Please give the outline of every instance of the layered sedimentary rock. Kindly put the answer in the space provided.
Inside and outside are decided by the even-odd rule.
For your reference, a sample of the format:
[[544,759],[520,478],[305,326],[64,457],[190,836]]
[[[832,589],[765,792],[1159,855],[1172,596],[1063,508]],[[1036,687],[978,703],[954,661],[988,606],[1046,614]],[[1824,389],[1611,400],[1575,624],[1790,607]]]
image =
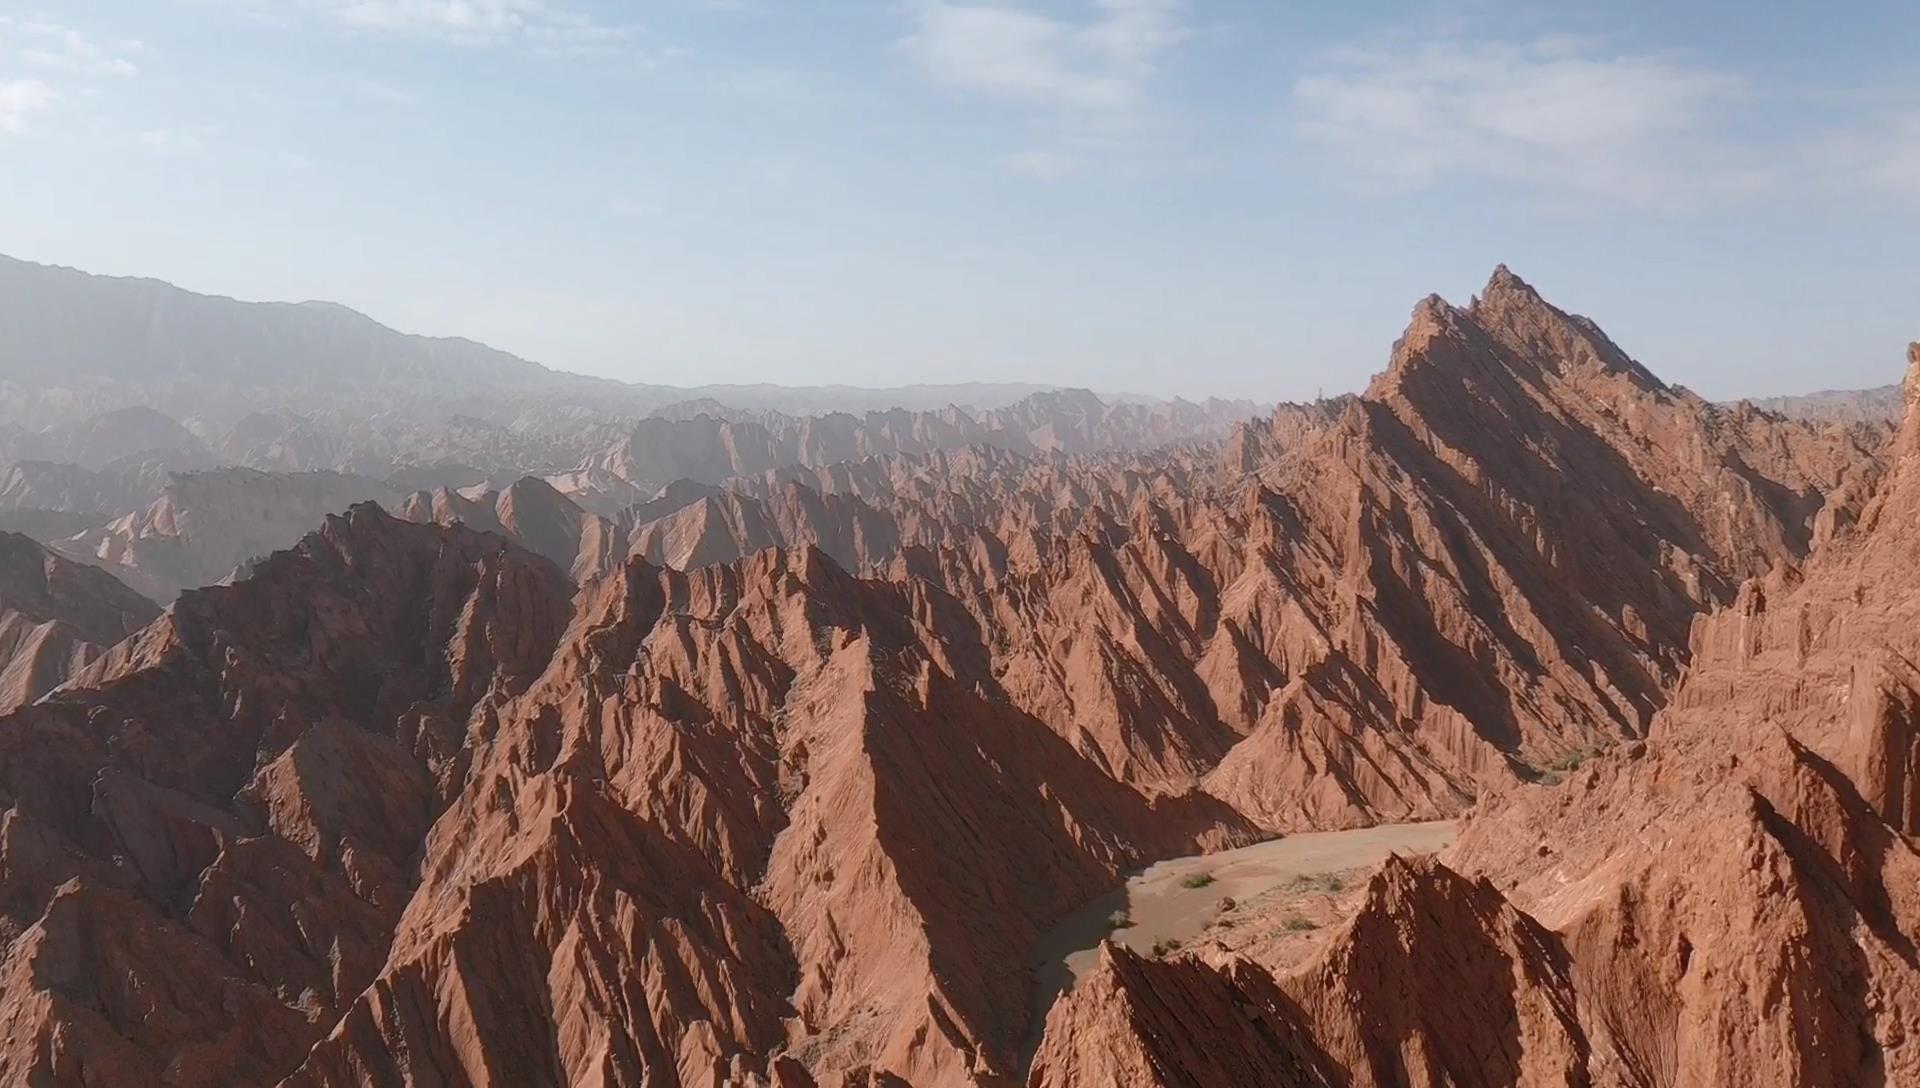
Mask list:
[[186,593],[166,615],[89,666],[69,687],[0,720],[0,1014],[7,1020],[0,1065],[18,1083],[131,1085],[273,1083],[294,1067],[376,976],[416,879],[412,861],[434,817],[466,780],[465,723],[471,708],[518,692],[543,666],[565,623],[570,584],[550,565],[491,536],[398,522],[363,506],[266,562],[241,584]]
[[[295,1084],[341,1084],[446,1074],[537,1083],[715,1082],[771,1074],[776,1051],[822,1077],[872,1068],[924,1084],[1012,1074],[1028,989],[1024,954],[1047,922],[1145,858],[1247,836],[1246,825],[1204,796],[1151,799],[1092,769],[1049,732],[1011,709],[987,669],[982,634],[962,608],[926,585],[856,581],[812,549],[682,574],[635,560],[591,589],[547,675],[525,696],[482,723],[467,789],[432,834],[424,877],[382,976],[295,1078]],[[470,1001],[481,988],[522,994],[520,1001]]]
[[[1279,832],[1473,811],[1452,856],[1387,865],[1320,944],[1222,947],[1156,961],[1117,951],[1053,1010],[1031,1070],[1036,1084],[1689,1084],[1910,1079],[1913,1014],[1915,695],[1898,571],[1920,535],[1913,475],[1920,440],[1712,405],[1661,382],[1598,331],[1501,270],[1468,307],[1428,299],[1364,396],[1280,410],[1221,445],[1105,448],[1126,416],[1069,393],[1001,414],[978,442],[982,413],[882,413],[787,423],[748,413],[670,413],[577,476],[631,487],[629,513],[594,512],[543,479],[433,487],[353,510],[223,586],[195,592],[42,701],[0,718],[0,1065],[37,1083],[1006,1085],[1024,1076],[1033,947],[1054,921],[1141,864]],[[112,539],[193,538],[200,527],[179,502]]]
[[[1281,601],[1313,618],[1318,639],[1304,668],[1286,670],[1291,684],[1270,698],[1251,686],[1248,707],[1265,720],[1248,735],[1246,761],[1230,756],[1215,775],[1222,795],[1242,807],[1284,812],[1301,794],[1290,779],[1280,797],[1263,795],[1270,768],[1300,763],[1352,767],[1368,779],[1341,784],[1345,793],[1435,792],[1417,775],[1381,763],[1385,744],[1427,757],[1454,787],[1468,791],[1643,732],[1681,674],[1692,617],[1731,598],[1740,579],[1806,554],[1824,498],[1877,472],[1875,436],[1792,422],[1744,408],[1722,409],[1658,380],[1583,318],[1565,314],[1502,268],[1472,305],[1459,309],[1433,297],[1420,305],[1388,368],[1333,426],[1304,426],[1307,443],[1255,469],[1274,513],[1272,581],[1309,591],[1256,593],[1270,615]],[[1242,631],[1302,626],[1249,615]],[[1363,723],[1395,723],[1383,735]]]
[[[1920,864],[1911,778],[1916,762],[1916,596],[1908,574],[1920,543],[1920,344],[1910,354],[1907,414],[1872,497],[1821,516],[1825,545],[1804,565],[1787,562],[1743,585],[1735,602],[1694,625],[1692,667],[1642,743],[1595,758],[1555,783],[1490,796],[1477,806],[1446,863],[1392,865],[1376,879],[1359,914],[1308,964],[1261,963],[1216,951],[1169,964],[1136,962],[1114,952],[1096,978],[1055,1007],[1033,1076],[1038,1085],[1115,1084],[1109,1065],[1119,1063],[1129,1084],[1233,1084],[1231,1069],[1305,1069],[1301,1084],[1451,1083],[1548,1085],[1901,1084],[1920,1078],[1920,972],[1912,937],[1920,928]],[[1383,965],[1381,955],[1413,954],[1426,962]],[[1444,980],[1445,993],[1417,993],[1423,979]]]

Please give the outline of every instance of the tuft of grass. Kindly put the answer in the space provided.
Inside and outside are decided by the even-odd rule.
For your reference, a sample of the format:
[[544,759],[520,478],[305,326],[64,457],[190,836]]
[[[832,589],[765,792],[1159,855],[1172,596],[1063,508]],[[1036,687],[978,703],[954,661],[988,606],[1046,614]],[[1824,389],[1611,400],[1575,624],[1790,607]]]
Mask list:
[[1310,919],[1296,915],[1287,918],[1284,923],[1284,930],[1291,932],[1301,932],[1314,930],[1320,928],[1318,924]]
[[1576,770],[1596,753],[1584,750],[1575,750],[1560,757],[1549,764],[1548,769],[1557,772],[1566,773]]
[[1129,915],[1124,911],[1115,911],[1107,917],[1105,925],[1108,930],[1117,930],[1129,928],[1134,924]]
[[1188,889],[1199,889],[1207,887],[1215,882],[1215,877],[1209,872],[1202,871],[1188,876],[1181,880],[1181,887]]
[[1346,880],[1337,872],[1323,872],[1322,873],[1308,874],[1293,878],[1286,886],[1287,891],[1296,893],[1311,892],[1337,893],[1346,889]]

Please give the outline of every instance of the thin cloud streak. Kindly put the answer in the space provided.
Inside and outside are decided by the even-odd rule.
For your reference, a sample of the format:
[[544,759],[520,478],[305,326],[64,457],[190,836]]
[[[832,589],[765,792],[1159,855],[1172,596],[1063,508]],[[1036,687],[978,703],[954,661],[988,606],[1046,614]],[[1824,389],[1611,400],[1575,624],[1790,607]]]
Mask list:
[[1019,7],[955,3],[934,0],[917,6],[914,32],[900,43],[930,78],[951,88],[1009,102],[1067,111],[1116,112],[1135,108],[1166,53],[1191,35],[1185,23],[1185,6],[1177,0],[1097,0],[1086,20],[1066,20]]
[[1349,50],[1331,56],[1325,70],[1299,78],[1292,89],[1301,134],[1380,183],[1418,188],[1454,175],[1525,184],[1553,195],[1609,203],[1674,208],[1763,190],[1771,181],[1769,166],[1722,134],[1722,118],[1749,99],[1750,85],[1739,75],[1653,56],[1604,53],[1582,38],[1552,37],[1525,43],[1443,41],[1401,49]]

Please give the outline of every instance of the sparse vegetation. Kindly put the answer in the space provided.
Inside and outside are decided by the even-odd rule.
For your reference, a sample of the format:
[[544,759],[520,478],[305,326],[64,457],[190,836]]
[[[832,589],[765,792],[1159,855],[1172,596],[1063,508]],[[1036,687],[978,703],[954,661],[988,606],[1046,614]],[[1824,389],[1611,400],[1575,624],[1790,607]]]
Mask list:
[[1287,891],[1295,893],[1318,892],[1333,894],[1343,891],[1347,887],[1345,878],[1338,872],[1324,872],[1294,877],[1285,887]]
[[1576,750],[1563,755],[1548,765],[1549,770],[1562,773],[1570,772],[1577,769],[1596,753],[1586,750]]
[[1199,889],[1207,887],[1215,882],[1215,877],[1209,872],[1204,871],[1189,875],[1180,881],[1182,887],[1188,889]]
[[1152,947],[1152,955],[1158,959],[1180,949],[1182,943],[1177,939],[1170,938],[1156,942]]
[[1132,918],[1124,911],[1115,911],[1106,918],[1106,929],[1111,930],[1117,930],[1129,928],[1133,925]]
[[1597,749],[1578,749],[1563,754],[1535,771],[1533,780],[1539,784],[1551,786],[1560,784],[1572,773],[1588,761],[1602,753]]
[[1294,915],[1287,918],[1283,925],[1285,930],[1291,932],[1301,932],[1315,930],[1320,927],[1317,922],[1302,916]]

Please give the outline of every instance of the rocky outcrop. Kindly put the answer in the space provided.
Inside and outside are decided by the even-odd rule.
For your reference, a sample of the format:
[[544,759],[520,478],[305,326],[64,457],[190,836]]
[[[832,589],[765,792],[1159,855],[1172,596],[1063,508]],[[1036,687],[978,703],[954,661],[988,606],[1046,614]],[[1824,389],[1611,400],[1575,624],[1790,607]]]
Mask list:
[[546,562],[468,530],[406,525],[363,505],[261,565],[241,584],[186,593],[167,614],[90,665],[64,689],[0,720],[0,1008],[8,1019],[0,1066],[24,1084],[272,1083],[291,1070],[375,977],[415,880],[410,863],[435,815],[466,779],[464,725],[472,708],[519,692],[543,666],[564,625],[570,585]]
[[[1048,921],[1146,858],[1248,835],[1246,825],[1204,797],[1150,799],[1098,772],[1050,733],[1009,708],[986,667],[980,632],[961,608],[926,586],[857,581],[813,549],[681,573],[634,560],[590,589],[553,665],[528,694],[482,721],[469,784],[429,838],[427,868],[384,972],[294,1082],[343,1084],[448,1071],[569,1084],[592,1078],[635,1084],[660,1076],[697,1084],[767,1074],[770,1054],[784,1048],[818,1076],[871,1068],[926,1084],[1011,1075],[1024,1022],[1025,952]],[[477,1005],[458,995],[500,990],[504,977],[521,999]],[[1018,859],[1001,848],[1007,834],[1025,844]]]
[[[1270,720],[1247,733],[1254,752],[1222,764],[1221,795],[1242,808],[1275,812],[1301,795],[1298,776],[1281,776],[1279,797],[1260,796],[1263,776],[1234,769],[1280,759],[1375,783],[1355,790],[1403,811],[1400,795],[1445,797],[1432,771],[1464,793],[1531,775],[1569,755],[1643,734],[1683,671],[1692,617],[1732,598],[1741,579],[1806,555],[1825,498],[1877,473],[1877,448],[1853,434],[1712,405],[1661,382],[1585,319],[1559,311],[1503,267],[1471,306],[1424,300],[1386,370],[1331,428],[1306,427],[1307,445],[1255,468],[1272,526],[1263,586],[1243,590],[1240,630],[1303,632],[1282,676],[1301,686],[1251,685],[1247,709]],[[1387,730],[1354,730],[1355,722],[1397,723]]]
[[1400,1084],[1515,1085],[1594,1084],[1588,1072],[1591,1045],[1580,1022],[1571,963],[1556,937],[1508,903],[1490,884],[1468,881],[1430,859],[1392,859],[1374,878],[1357,913],[1313,960],[1280,974],[1247,959],[1228,957],[1212,963],[1192,955],[1149,961],[1109,943],[1098,971],[1055,1005],[1028,1079],[1035,1088],[1071,1088],[1111,1084],[1218,1086],[1264,1083],[1385,1088]]
[[1449,815],[1482,791],[1507,789],[1577,755],[1643,735],[1685,668],[1692,618],[1732,597],[1740,579],[1804,557],[1820,535],[1850,521],[1881,471],[1877,438],[1708,403],[1658,380],[1585,319],[1563,313],[1503,268],[1468,308],[1425,300],[1385,371],[1363,397],[1281,409],[1264,428],[1243,428],[1222,464],[1207,454],[1170,448],[1154,456],[1021,454],[982,448],[769,471],[696,494],[635,531],[638,552],[674,566],[728,561],[762,547],[818,544],[849,568],[931,580],[953,594],[992,632],[995,669],[1017,704],[1124,781],[1178,790],[1196,782],[1277,830]]
[[398,504],[398,515],[410,521],[465,525],[476,530],[498,534],[549,560],[580,582],[614,570],[626,555],[628,530],[623,523],[585,512],[540,477],[524,477],[499,491],[478,487],[456,490],[441,488],[414,493]]
[[[1671,1085],[1912,1080],[1913,1012],[1915,689],[1898,566],[1920,536],[1919,443],[1711,405],[1660,379],[1502,268],[1469,306],[1428,299],[1364,396],[1283,410],[1220,446],[1184,442],[1217,408],[1134,409],[1066,391],[1002,409],[782,418],[748,411],[666,413],[579,466],[498,486],[463,455],[446,463],[457,480],[327,517],[339,494],[317,486],[312,506],[250,499],[303,477],[188,477],[149,511],[71,546],[123,567],[207,579],[218,547],[249,560],[304,518],[321,528],[222,585],[183,593],[169,612],[0,725],[0,1065],[40,1083],[1005,1085],[1025,1075],[1031,950],[1057,920],[1143,863],[1289,831],[1469,812],[1459,846],[1444,861],[1391,861],[1319,941],[1217,946],[1152,960],[1117,950],[1053,1009],[1031,1069],[1032,1084]],[[264,420],[247,448],[326,457],[324,435]],[[589,509],[553,480],[625,503],[624,512]]]
[[[1920,918],[1920,854],[1881,819],[1834,766],[1764,725],[1730,757],[1724,736],[1706,746],[1657,744],[1638,758],[1606,757],[1554,790],[1527,789],[1475,815],[1452,859],[1472,880],[1428,860],[1388,864],[1353,919],[1304,965],[1270,965],[1201,950],[1173,961],[1108,966],[1055,1005],[1031,1078],[1034,1085],[1228,1085],[1239,1068],[1296,1070],[1277,1083],[1691,1086],[1737,1083],[1902,1084],[1920,1072],[1909,1041],[1920,1018],[1920,977],[1909,938]],[[1106,1065],[1124,1055],[1128,1072],[1116,1080]]]
[[106,649],[153,620],[159,613],[158,607],[101,571],[54,555],[29,538],[10,533],[0,533],[0,713],[11,711],[40,697],[99,657]]
[[[1130,1084],[1220,1084],[1221,1051],[1250,1068],[1301,1068],[1300,1083],[1387,1084],[1432,1082],[1541,1085],[1898,1084],[1920,1078],[1920,970],[1911,936],[1920,928],[1920,860],[1912,801],[1915,601],[1903,573],[1920,540],[1919,413],[1910,406],[1877,491],[1804,565],[1783,558],[1771,573],[1747,581],[1731,604],[1694,624],[1692,666],[1643,741],[1551,775],[1558,782],[1488,795],[1475,807],[1445,864],[1388,865],[1354,919],[1307,965],[1251,962],[1204,950],[1180,963],[1114,962],[1055,1008],[1034,1070],[1034,1084],[1110,1084],[1104,1056],[1124,1056]],[[1914,347],[1908,391],[1920,389],[1920,346]]]

